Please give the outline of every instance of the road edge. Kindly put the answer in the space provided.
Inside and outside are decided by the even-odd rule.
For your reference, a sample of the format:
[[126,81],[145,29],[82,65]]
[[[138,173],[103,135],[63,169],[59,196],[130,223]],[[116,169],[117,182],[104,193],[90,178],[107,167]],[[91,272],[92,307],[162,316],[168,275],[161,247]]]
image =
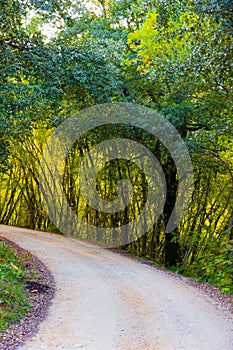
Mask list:
[[14,323],[9,326],[9,328],[0,334],[0,350],[17,350],[19,346],[23,345],[27,339],[31,337],[37,333],[39,325],[45,320],[49,313],[49,308],[55,295],[56,290],[54,277],[49,269],[45,264],[29,251],[22,248],[17,244],[10,240],[0,235],[0,239],[8,246],[15,249],[18,255],[21,256],[27,254],[29,258],[26,263],[26,267],[30,269],[34,269],[39,272],[40,277],[35,281],[29,281],[27,287],[29,295],[29,302],[32,306],[26,315],[21,319],[19,323]]

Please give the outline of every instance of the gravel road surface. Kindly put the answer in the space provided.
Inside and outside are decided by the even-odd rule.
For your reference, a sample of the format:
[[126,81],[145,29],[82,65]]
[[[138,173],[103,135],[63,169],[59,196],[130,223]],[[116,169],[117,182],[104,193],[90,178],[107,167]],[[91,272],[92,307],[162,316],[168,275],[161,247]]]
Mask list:
[[229,311],[221,309],[209,298],[191,286],[167,273],[114,253],[97,246],[58,235],[0,225],[0,235],[9,239],[36,256],[47,266],[54,276],[56,287],[56,293],[50,308],[48,316],[40,325],[38,333],[26,341],[25,345],[21,346],[19,350],[75,350],[79,349],[92,350],[178,350],[182,349],[193,350],[233,350],[233,316]]

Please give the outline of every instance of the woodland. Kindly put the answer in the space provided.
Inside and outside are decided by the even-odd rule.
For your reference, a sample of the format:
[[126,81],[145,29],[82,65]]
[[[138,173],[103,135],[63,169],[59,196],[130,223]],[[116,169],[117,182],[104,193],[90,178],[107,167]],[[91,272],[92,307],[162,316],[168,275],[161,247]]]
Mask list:
[[[121,247],[137,257],[153,261],[156,266],[163,266],[173,271],[219,287],[224,293],[233,294],[233,118],[232,114],[233,74],[233,8],[230,0],[188,0],[184,1],[156,0],[95,0],[91,1],[65,0],[2,0],[0,12],[0,170],[0,223],[45,231],[58,232],[45,209],[39,186],[39,169],[43,150],[48,138],[57,127],[70,116],[86,108],[100,104],[124,102],[136,103],[161,113],[176,129],[186,144],[193,164],[194,184],[191,203],[179,226],[168,234],[165,229],[176,200],[178,183],[177,170],[171,156],[160,141],[149,134],[128,126],[93,130],[74,146],[66,160],[64,169],[63,184],[67,199],[74,210],[88,222],[97,225],[119,226],[135,218],[143,207],[147,197],[146,185],[143,174],[133,162],[119,160],[108,164],[98,180],[103,189],[102,195],[109,200],[114,199],[114,183],[128,177],[134,186],[134,200],[131,206],[126,208],[113,217],[106,217],[92,209],[82,201],[77,183],[77,168],[80,160],[91,147],[114,134],[120,135],[142,143],[152,151],[162,166],[169,189],[162,214],[153,227],[141,237]],[[83,239],[87,239],[87,233],[83,232]]]

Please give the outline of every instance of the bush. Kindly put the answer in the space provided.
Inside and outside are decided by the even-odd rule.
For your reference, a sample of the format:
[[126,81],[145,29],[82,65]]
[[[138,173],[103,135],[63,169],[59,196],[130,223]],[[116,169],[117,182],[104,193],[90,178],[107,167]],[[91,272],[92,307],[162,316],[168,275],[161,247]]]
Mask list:
[[217,246],[214,244],[208,248],[206,252],[194,263],[188,267],[188,271],[184,272],[187,275],[196,277],[197,280],[205,282],[218,287],[226,294],[233,294],[233,262],[230,256],[230,250],[231,246],[224,242]]
[[25,280],[30,277],[30,273],[27,269],[23,264],[23,260],[28,257],[21,257],[17,256],[15,249],[10,248],[4,243],[0,241],[0,332],[7,328],[10,323],[14,323],[19,321],[23,315],[27,312],[30,306],[28,300]]

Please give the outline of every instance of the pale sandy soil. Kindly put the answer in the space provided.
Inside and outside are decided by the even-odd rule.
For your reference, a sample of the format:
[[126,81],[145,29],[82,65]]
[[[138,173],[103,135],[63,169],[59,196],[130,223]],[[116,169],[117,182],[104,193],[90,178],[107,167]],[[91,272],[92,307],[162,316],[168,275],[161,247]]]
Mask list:
[[0,235],[13,241],[39,258],[51,271],[54,276],[56,287],[56,294],[49,311],[48,317],[40,324],[38,333],[34,337],[27,340],[20,350],[72,350],[76,349],[99,350],[177,350],[181,349],[192,350],[233,350],[233,315],[228,311],[221,308],[210,298],[191,286],[167,273],[137,262],[94,245],[53,234],[0,225]]

